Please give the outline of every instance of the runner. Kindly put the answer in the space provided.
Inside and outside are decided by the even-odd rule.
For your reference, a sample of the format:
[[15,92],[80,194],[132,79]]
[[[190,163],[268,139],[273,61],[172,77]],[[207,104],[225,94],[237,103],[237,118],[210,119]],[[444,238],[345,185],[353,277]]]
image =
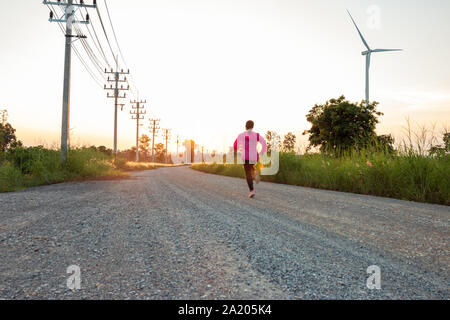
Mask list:
[[265,154],[267,151],[267,145],[265,140],[259,133],[253,132],[254,124],[253,120],[246,123],[246,131],[240,134],[234,143],[234,150],[242,149],[242,158],[246,175],[248,186],[250,190],[249,198],[253,198],[255,195],[254,189],[253,180],[258,184],[260,180],[259,168],[255,169],[255,165],[259,162],[258,143],[262,145],[261,154]]

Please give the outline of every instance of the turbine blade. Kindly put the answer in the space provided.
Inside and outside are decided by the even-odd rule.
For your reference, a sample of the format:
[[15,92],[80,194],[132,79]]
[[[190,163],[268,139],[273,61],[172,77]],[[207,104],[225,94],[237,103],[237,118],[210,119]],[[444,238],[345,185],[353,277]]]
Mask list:
[[362,41],[367,49],[370,51],[371,51],[371,50],[363,36],[358,27],[355,21],[348,10],[347,11],[348,13],[353,22],[353,23],[355,26],[362,40]]
[[372,52],[385,52],[400,51],[404,51],[401,49],[374,49],[376,50],[372,50]]

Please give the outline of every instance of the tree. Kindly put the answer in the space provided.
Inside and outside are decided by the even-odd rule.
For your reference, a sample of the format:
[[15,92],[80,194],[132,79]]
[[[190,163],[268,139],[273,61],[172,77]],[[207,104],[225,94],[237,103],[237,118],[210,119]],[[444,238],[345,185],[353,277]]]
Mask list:
[[270,154],[272,152],[272,148],[275,146],[277,146],[277,151],[279,151],[281,146],[280,138],[278,134],[274,131],[267,131],[266,135],[267,151]]
[[148,158],[150,146],[150,142],[151,140],[147,135],[143,134],[139,140],[139,151],[143,154],[145,158]]
[[155,158],[156,162],[163,163],[165,162],[165,156],[166,150],[164,144],[160,143],[159,143],[155,145]]
[[448,133],[444,133],[443,139],[444,143],[444,145],[434,146],[430,149],[430,155],[432,156],[436,156],[441,157],[448,156],[450,153],[450,132],[446,132]]
[[110,157],[113,155],[113,150],[105,147],[106,146],[100,146],[96,149],[101,152]]
[[17,140],[15,133],[16,131],[9,123],[3,124],[0,123],[0,152],[4,152],[11,148],[22,146],[21,142]]
[[443,137],[444,142],[444,146],[445,150],[447,153],[450,152],[450,132],[448,132],[444,134],[444,139]]
[[390,134],[388,135],[383,135],[377,136],[373,143],[373,148],[378,151],[385,152],[391,154],[395,152],[394,145],[394,138]]
[[296,140],[296,136],[292,133],[290,132],[286,135],[285,135],[283,143],[283,148],[281,149],[285,152],[289,153],[293,153],[295,149]]
[[322,153],[338,154],[343,152],[352,148],[361,149],[367,146],[376,139],[375,129],[378,122],[378,116],[384,115],[380,112],[376,112],[376,108],[379,102],[373,102],[366,107],[365,102],[357,103],[351,103],[342,96],[336,99],[331,99],[323,105],[315,105],[310,111],[307,116],[307,121],[312,124],[311,129],[304,132],[304,135],[309,134],[309,149],[313,147],[319,147]]

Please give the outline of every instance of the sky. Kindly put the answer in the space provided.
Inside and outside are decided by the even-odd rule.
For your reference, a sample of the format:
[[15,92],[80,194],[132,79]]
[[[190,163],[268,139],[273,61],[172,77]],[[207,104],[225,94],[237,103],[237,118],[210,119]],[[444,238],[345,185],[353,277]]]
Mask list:
[[[402,52],[373,54],[371,68],[371,99],[380,102],[378,109],[384,114],[377,129],[379,134],[392,133],[398,138],[408,116],[414,124],[428,125],[436,124],[439,129],[450,124],[450,2],[446,0],[399,0],[393,1],[337,0],[138,0],[107,0],[116,35],[124,58],[120,57],[120,67],[131,69],[134,98],[146,99],[147,116],[140,133],[148,133],[148,117],[161,118],[161,128],[172,128],[172,138],[191,139],[211,150],[225,151],[233,144],[236,135],[243,131],[245,122],[251,119],[255,121],[255,130],[263,133],[270,129],[282,134],[293,132],[304,142],[303,131],[310,129],[305,117],[313,105],[344,94],[351,102],[364,100],[365,76],[365,60],[361,53],[365,49],[346,11],[350,10],[371,48],[402,48]],[[60,140],[64,57],[64,37],[57,24],[48,22],[49,9],[38,0],[0,1],[0,109],[8,109],[10,123],[16,128],[18,137],[27,145],[59,146]],[[72,145],[105,145],[112,148],[114,107],[113,100],[106,98],[106,92],[86,71],[77,57],[73,54],[72,72],[70,128]],[[119,149],[127,149],[135,144],[136,122],[131,120],[129,98],[123,111],[119,113]],[[95,10],[89,9],[92,22],[108,60],[113,60]],[[103,0],[98,0],[98,5],[113,51],[118,52]],[[95,69],[78,40],[74,44],[91,68]],[[102,60],[86,27],[81,25],[94,52]],[[94,71],[95,77],[103,83],[99,72]]]

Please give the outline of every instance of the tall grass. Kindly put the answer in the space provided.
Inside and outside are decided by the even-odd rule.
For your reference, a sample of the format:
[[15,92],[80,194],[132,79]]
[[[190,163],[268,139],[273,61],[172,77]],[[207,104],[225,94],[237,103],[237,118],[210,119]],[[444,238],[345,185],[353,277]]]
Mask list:
[[92,178],[110,176],[116,177],[123,176],[123,173],[114,166],[110,157],[103,153],[93,148],[79,148],[70,150],[68,160],[66,164],[60,164],[60,152],[57,150],[52,150],[41,147],[34,147],[30,148],[17,148],[6,153],[0,160],[0,192],[5,192],[18,190],[23,188],[62,182],[75,179]]
[[[387,197],[405,200],[450,205],[450,159],[446,157],[429,157],[410,150],[408,153],[394,154],[379,151],[375,152],[367,151],[347,153],[339,157],[326,156],[321,154],[311,154],[301,155],[280,153],[280,165],[279,172],[273,176],[263,176],[262,180],[264,181],[331,190]],[[241,165],[196,164],[193,169],[205,172],[243,178],[244,171]]]

